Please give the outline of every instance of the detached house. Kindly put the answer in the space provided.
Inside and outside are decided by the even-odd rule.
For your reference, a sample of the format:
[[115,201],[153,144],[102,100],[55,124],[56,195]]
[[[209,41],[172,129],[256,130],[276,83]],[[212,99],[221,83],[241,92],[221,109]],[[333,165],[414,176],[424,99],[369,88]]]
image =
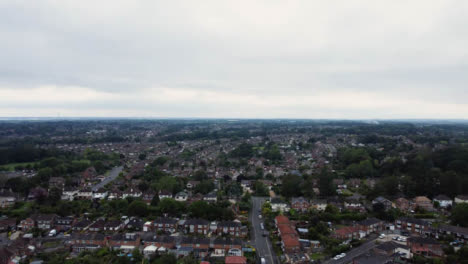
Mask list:
[[284,212],[289,210],[289,207],[287,203],[281,199],[279,198],[270,198],[270,202],[272,209],[272,211],[277,212]]
[[451,207],[453,203],[452,199],[451,199],[447,196],[443,195],[439,195],[435,197],[434,197],[433,201],[436,202],[438,202],[441,208],[446,208]]
[[160,200],[164,199],[165,198],[172,198],[172,193],[166,190],[161,190],[158,195]]
[[414,208],[418,207],[423,209],[427,211],[433,211],[434,209],[432,203],[430,199],[424,196],[418,196],[413,199]]
[[303,212],[307,211],[310,207],[310,204],[308,200],[307,200],[303,197],[293,197],[291,200],[291,208],[295,209],[296,211]]
[[457,196],[456,196],[454,200],[455,204],[464,203],[468,203],[468,195],[459,195]]

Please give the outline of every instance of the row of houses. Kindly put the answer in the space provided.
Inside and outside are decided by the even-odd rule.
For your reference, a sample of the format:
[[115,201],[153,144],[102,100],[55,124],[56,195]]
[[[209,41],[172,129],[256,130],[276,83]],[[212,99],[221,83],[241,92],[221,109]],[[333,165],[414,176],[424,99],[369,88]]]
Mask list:
[[72,252],[77,253],[84,251],[89,251],[96,250],[100,248],[107,247],[125,252],[131,252],[136,249],[141,250],[147,256],[158,253],[172,253],[178,256],[185,256],[192,254],[196,257],[202,258],[209,257],[242,256],[242,241],[238,238],[220,237],[204,238],[206,237],[173,236],[157,235],[155,232],[140,234],[134,233],[121,233],[110,236],[100,233],[75,233],[67,243],[70,245]]
[[221,235],[229,235],[233,237],[246,237],[248,233],[248,228],[244,226],[238,221],[229,221],[211,222],[203,219],[199,219],[177,220],[178,219],[160,217],[153,221],[149,221],[144,224],[143,231],[147,232],[152,231],[162,232],[167,233],[175,233],[182,228],[185,233],[189,233],[206,235],[210,233]]

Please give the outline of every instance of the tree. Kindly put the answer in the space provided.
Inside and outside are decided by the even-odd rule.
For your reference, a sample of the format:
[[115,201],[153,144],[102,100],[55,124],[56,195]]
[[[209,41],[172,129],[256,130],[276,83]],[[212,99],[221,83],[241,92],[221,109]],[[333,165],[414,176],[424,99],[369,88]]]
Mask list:
[[177,262],[177,258],[172,254],[164,254],[166,255],[162,255],[155,259],[150,263],[154,264],[176,264]]
[[319,185],[320,195],[323,196],[331,196],[335,194],[336,192],[333,182],[332,176],[328,171],[327,169],[323,169],[319,176]]
[[453,224],[455,225],[459,225],[464,227],[468,227],[468,204],[466,203],[459,203],[461,204],[457,204],[452,210],[451,219]]
[[134,200],[128,207],[128,214],[131,216],[137,216],[142,217],[147,216],[148,212],[148,209],[146,203],[142,202],[144,201]]
[[269,191],[267,187],[260,181],[256,181],[254,185],[254,188],[255,196],[269,196]]
[[138,158],[141,160],[145,160],[147,156],[146,153],[142,153],[138,155],[140,156]]
[[300,176],[292,174],[293,175],[288,175],[283,177],[282,185],[281,187],[281,191],[282,195],[289,198],[289,197],[296,196],[301,196],[300,190],[299,187],[300,186],[302,182],[302,178]]

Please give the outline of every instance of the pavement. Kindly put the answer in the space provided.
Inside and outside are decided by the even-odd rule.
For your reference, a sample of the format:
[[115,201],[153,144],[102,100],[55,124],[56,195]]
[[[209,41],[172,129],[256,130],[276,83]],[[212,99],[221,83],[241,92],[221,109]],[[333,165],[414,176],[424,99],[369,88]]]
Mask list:
[[265,258],[267,264],[278,264],[277,259],[272,247],[271,242],[269,236],[264,237],[262,234],[264,230],[261,230],[260,223],[263,223],[263,217],[261,220],[259,217],[262,206],[266,198],[258,197],[252,197],[252,209],[249,217],[252,225],[251,236],[251,240],[255,247],[257,252],[257,256]]
[[102,181],[93,186],[91,190],[96,191],[103,187],[110,182],[114,180],[115,180],[123,169],[123,166],[118,166],[120,167],[115,167],[110,171],[109,176],[108,176]]
[[352,263],[353,259],[354,258],[363,254],[367,252],[378,245],[376,244],[377,236],[378,235],[373,234],[372,233],[370,240],[367,241],[358,247],[356,248],[351,249],[350,251],[346,252],[346,256],[344,258],[337,260],[330,259],[330,260],[322,262],[325,264],[345,264]]

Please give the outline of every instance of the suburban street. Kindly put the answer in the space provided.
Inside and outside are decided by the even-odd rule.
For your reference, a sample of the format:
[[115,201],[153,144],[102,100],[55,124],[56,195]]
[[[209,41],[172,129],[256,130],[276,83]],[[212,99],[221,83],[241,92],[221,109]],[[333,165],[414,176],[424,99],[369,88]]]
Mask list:
[[367,252],[371,249],[377,246],[376,242],[377,236],[374,234],[371,240],[368,241],[364,243],[358,247],[353,249],[348,252],[346,252],[346,256],[344,258],[337,260],[336,260],[331,259],[322,263],[326,264],[344,264],[351,263],[355,257],[356,257]]
[[115,179],[120,173],[123,169],[122,165],[118,167],[114,167],[110,172],[108,177],[107,177],[101,182],[93,186],[91,190],[96,191]]
[[271,242],[268,236],[264,237],[262,234],[264,230],[261,229],[260,223],[263,223],[263,217],[261,220],[259,217],[262,206],[266,198],[258,197],[252,197],[252,209],[250,215],[250,219],[252,226],[252,241],[257,251],[257,256],[265,258],[267,264],[276,264],[277,262],[272,247]]

